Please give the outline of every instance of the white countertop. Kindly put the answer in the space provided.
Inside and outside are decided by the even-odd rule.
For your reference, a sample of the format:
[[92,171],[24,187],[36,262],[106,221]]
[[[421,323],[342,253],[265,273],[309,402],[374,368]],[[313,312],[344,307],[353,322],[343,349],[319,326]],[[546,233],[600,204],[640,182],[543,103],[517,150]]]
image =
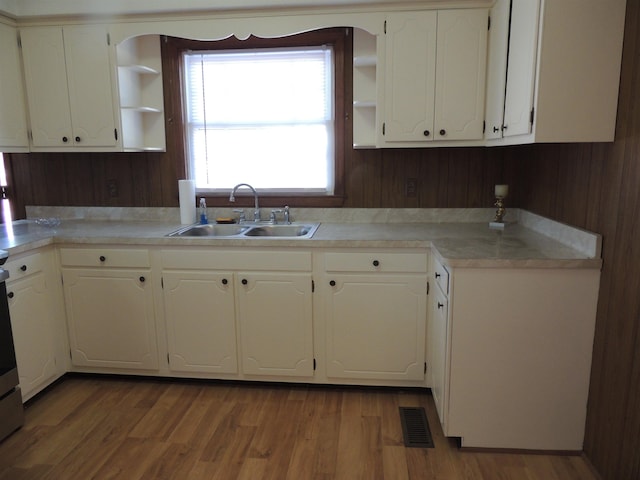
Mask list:
[[[167,237],[166,235],[183,226],[171,215],[162,215],[163,219],[154,218],[157,213],[142,215],[130,215],[127,220],[120,210],[118,215],[95,215],[91,218],[78,218],[77,209],[73,209],[73,218],[61,218],[60,224],[54,228],[38,225],[33,219],[14,222],[12,232],[3,225],[0,231],[0,249],[8,250],[11,256],[36,248],[52,244],[77,244],[175,246],[192,246],[310,248],[431,248],[444,263],[452,267],[514,268],[601,268],[599,235],[577,229],[522,211],[515,211],[518,223],[508,223],[504,230],[489,229],[488,222],[475,221],[487,214],[486,209],[430,209],[394,210],[356,209],[340,211],[340,218],[330,214],[322,216],[330,221],[322,222],[317,211],[298,218],[315,222],[321,221],[320,226],[311,239],[287,238],[247,238]],[[64,209],[38,207],[34,214],[65,213]],[[356,221],[352,215],[357,215],[361,221]],[[393,220],[388,220],[391,211]],[[342,223],[346,215],[348,222]]]

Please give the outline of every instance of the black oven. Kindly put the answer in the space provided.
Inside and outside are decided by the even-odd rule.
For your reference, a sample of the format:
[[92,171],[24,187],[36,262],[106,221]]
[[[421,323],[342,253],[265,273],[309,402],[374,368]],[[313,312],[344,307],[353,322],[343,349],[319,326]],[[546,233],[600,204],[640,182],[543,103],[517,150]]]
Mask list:
[[[0,267],[0,441],[24,424],[24,412],[22,404],[15,354],[5,281],[9,276],[7,271]],[[8,256],[7,252],[0,250],[0,266],[5,263]]]

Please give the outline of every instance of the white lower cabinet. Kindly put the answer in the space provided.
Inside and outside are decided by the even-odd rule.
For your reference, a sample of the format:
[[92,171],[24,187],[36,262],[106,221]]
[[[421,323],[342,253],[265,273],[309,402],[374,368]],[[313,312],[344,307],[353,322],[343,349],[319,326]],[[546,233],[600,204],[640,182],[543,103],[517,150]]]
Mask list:
[[65,373],[68,355],[64,334],[64,314],[60,300],[60,283],[55,271],[52,251],[42,251],[12,258],[3,267],[11,273],[7,285],[7,290],[19,379],[23,401],[27,400]]
[[467,447],[570,451],[581,451],[583,443],[600,272],[596,269],[510,268],[452,268],[447,308],[438,309],[438,302],[446,304],[448,298],[437,288],[429,331],[432,389],[445,436],[460,437],[462,445]]
[[148,251],[135,249],[88,248],[63,248],[60,252],[62,267],[65,302],[73,367],[100,367],[112,369],[157,370],[159,366],[151,272]]
[[427,253],[391,253],[387,251],[353,252],[325,252],[323,288],[325,307],[324,323],[326,356],[326,374],[328,378],[375,380],[424,381],[425,359],[425,334],[427,315]]
[[312,298],[311,251],[295,251],[203,249],[175,249],[162,251],[164,312],[168,339],[169,367],[171,371],[219,374],[236,374],[243,378],[248,376],[289,377],[313,377],[314,369]]
[[237,278],[237,298],[243,373],[250,375],[258,375],[313,376],[314,366],[313,347],[312,298],[312,279],[310,273],[254,272],[241,272]]
[[167,331],[169,367],[171,371],[182,372],[221,373],[236,374],[238,370],[233,272],[174,271],[164,271],[163,276],[163,298],[165,319]]
[[440,418],[446,418],[447,396],[448,362],[448,300],[446,296],[437,285],[433,289],[433,298],[429,318],[427,336],[427,372],[435,405]]

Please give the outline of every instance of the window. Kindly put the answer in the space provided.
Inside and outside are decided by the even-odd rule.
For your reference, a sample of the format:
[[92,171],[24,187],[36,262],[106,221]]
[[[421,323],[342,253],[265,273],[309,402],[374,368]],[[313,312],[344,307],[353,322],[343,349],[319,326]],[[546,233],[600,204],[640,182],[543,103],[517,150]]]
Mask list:
[[334,130],[333,83],[333,56],[331,46],[214,51],[188,51],[184,53],[186,129],[189,177],[194,178],[199,191],[221,189],[227,189],[236,184],[246,182],[257,188],[271,191],[333,193],[333,134]]
[[184,176],[196,179],[197,191],[212,200],[228,198],[229,190],[238,183],[250,183],[275,204],[284,202],[298,206],[338,206],[342,204],[344,188],[344,157],[352,145],[345,132],[345,110],[350,100],[345,94],[347,81],[346,68],[351,59],[350,29],[334,28],[285,37],[269,39],[250,37],[245,40],[233,38],[209,42],[169,38],[164,46],[166,63],[174,73],[169,80],[173,108],[172,123],[176,130],[173,135],[177,150],[185,150]]

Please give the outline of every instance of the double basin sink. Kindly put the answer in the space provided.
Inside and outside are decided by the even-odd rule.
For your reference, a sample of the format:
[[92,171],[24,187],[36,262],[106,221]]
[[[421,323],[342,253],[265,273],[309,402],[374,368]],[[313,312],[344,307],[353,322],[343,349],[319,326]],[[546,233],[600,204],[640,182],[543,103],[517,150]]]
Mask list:
[[319,223],[291,224],[261,224],[199,224],[187,226],[168,234],[169,237],[204,237],[229,238],[311,238],[319,226]]

